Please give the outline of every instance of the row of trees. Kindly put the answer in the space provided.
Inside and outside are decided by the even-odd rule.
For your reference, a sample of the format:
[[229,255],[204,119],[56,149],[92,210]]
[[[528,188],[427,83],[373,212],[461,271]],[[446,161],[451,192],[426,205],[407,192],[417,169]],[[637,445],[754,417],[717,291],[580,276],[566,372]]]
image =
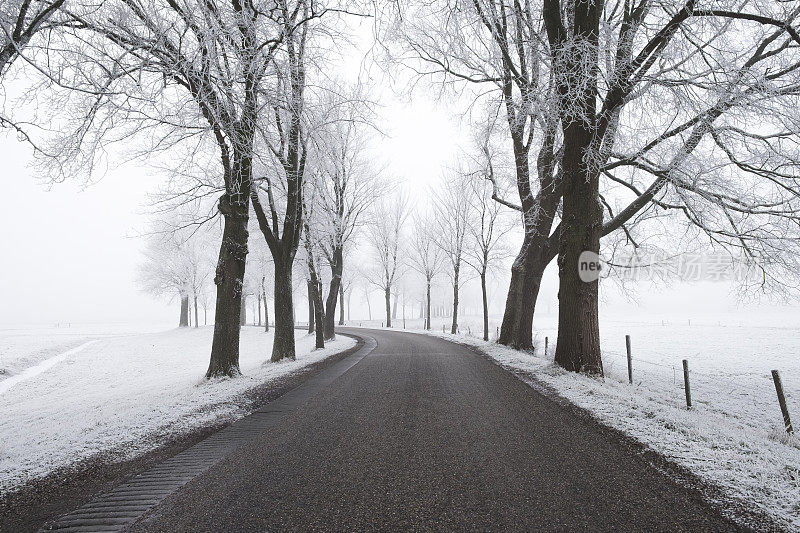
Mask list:
[[[445,230],[428,237],[419,228],[432,228],[421,217],[413,237],[405,233],[407,205],[382,205],[368,233],[376,264],[368,276],[384,292],[388,326],[392,289],[404,267],[408,242],[415,243],[414,266],[428,281],[446,267],[453,284],[453,328],[457,326],[458,294],[470,243],[482,242],[484,278],[494,249],[488,222],[498,205],[515,212],[524,234],[513,266],[499,342],[524,349],[531,348],[533,316],[544,270],[556,257],[559,275],[559,330],[555,361],[569,370],[603,372],[599,347],[598,280],[581,280],[580,263],[603,252],[610,267],[615,250],[649,251],[657,247],[678,251],[702,240],[761,271],[760,289],[793,289],[800,223],[798,185],[800,117],[800,39],[796,21],[800,8],[793,2],[730,1],[594,0],[583,2],[560,0],[414,0],[379,5],[378,25],[391,65],[406,64],[417,76],[473,93],[483,115],[472,167],[458,172],[490,187],[492,200],[476,211],[465,186],[446,188],[429,206]],[[222,218],[221,244],[213,278],[217,289],[214,338],[207,376],[238,374],[239,330],[251,211],[274,268],[275,332],[272,360],[294,356],[292,287],[296,253],[303,253],[321,341],[331,337],[348,242],[359,227],[377,185],[365,178],[360,195],[350,179],[360,123],[367,123],[363,95],[332,80],[326,69],[342,41],[344,20],[367,9],[351,0],[302,0],[203,2],[188,0],[109,0],[99,3],[19,0],[5,4],[1,14],[0,73],[4,79],[21,70],[38,79],[22,100],[35,103],[37,131],[26,127],[27,120],[2,114],[2,122],[35,146],[44,170],[53,179],[95,175],[111,146],[125,145],[132,156],[160,157],[172,172],[164,208],[193,205],[197,214],[209,196],[218,195],[215,214]],[[331,271],[327,298],[320,287],[323,266]],[[209,213],[183,225],[204,222]]]
[[[118,147],[134,158],[163,161],[170,176],[158,205],[165,212],[182,208],[194,216],[176,225],[182,228],[196,227],[219,215],[221,219],[220,247],[212,279],[217,287],[213,341],[207,377],[239,374],[239,335],[247,258],[251,209],[271,257],[275,326],[272,361],[295,356],[292,290],[295,259],[303,234],[320,231],[305,211],[323,214],[313,198],[321,198],[335,220],[328,248],[334,283],[340,283],[342,250],[363,206],[346,205],[353,197],[350,191],[369,185],[350,181],[335,167],[351,165],[346,144],[354,139],[340,129],[363,119],[361,96],[329,76],[325,68],[344,38],[348,16],[358,15],[364,6],[347,0],[324,2],[301,0],[208,2],[188,0],[113,0],[101,2],[26,0],[4,3],[1,22],[3,35],[0,70],[5,79],[13,61],[28,89],[24,96],[43,135],[35,139],[23,119],[4,116],[3,123],[18,128],[37,149],[42,171],[54,181],[77,177],[90,180],[107,165],[109,148]],[[147,252],[158,257],[190,241],[178,239],[152,244]],[[218,197],[215,212],[200,214],[214,194]],[[175,265],[163,271],[184,269],[187,265]],[[332,316],[336,297],[328,301]],[[181,290],[191,292],[192,280]],[[157,279],[155,271],[144,277]]]
[[[472,88],[487,114],[490,133],[484,151],[484,178],[496,186],[494,200],[519,213],[525,238],[514,263],[499,342],[523,349],[531,348],[533,314],[544,270],[557,256],[559,279],[559,329],[555,360],[569,370],[603,372],[599,346],[598,281],[581,281],[578,259],[600,255],[602,242],[608,265],[613,265],[613,251],[626,248],[638,253],[660,247],[678,251],[700,240],[761,271],[760,290],[797,288],[792,268],[798,251],[798,139],[800,135],[800,37],[797,30],[798,5],[790,2],[726,2],[631,0],[573,2],[564,0],[427,0],[393,5],[385,32],[390,60],[407,65],[417,76],[462,89]],[[512,182],[518,201],[502,195],[504,179]]]

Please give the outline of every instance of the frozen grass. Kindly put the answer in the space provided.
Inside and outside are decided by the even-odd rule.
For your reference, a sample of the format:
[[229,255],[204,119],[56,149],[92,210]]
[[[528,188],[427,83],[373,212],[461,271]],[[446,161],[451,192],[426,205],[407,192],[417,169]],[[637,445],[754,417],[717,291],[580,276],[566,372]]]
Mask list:
[[[800,380],[800,330],[747,325],[736,326],[672,324],[638,324],[607,321],[601,330],[606,378],[599,378],[566,372],[552,362],[555,330],[537,330],[535,354],[517,351],[464,334],[455,336],[434,330],[431,334],[478,347],[506,368],[525,371],[533,387],[545,383],[560,395],[592,413],[603,423],[621,430],[704,479],[720,487],[728,498],[754,506],[792,530],[800,529],[800,438],[786,434],[769,370],[774,367],[781,370],[790,410],[800,418],[800,407],[797,403]],[[680,361],[689,358],[694,408],[686,410]],[[634,385],[628,384],[624,348],[624,333],[632,335],[634,359]],[[550,338],[550,354],[543,353],[545,335]]]
[[[314,338],[297,331],[297,361],[266,363],[271,352],[272,336],[255,327],[243,327],[240,348],[240,363],[244,376],[234,379],[203,380],[203,375],[207,366],[213,327],[195,329],[176,329],[164,332],[104,337],[78,351],[74,351],[37,375],[16,383],[0,395],[0,491],[7,491],[24,482],[102,452],[128,457],[154,448],[171,436],[213,423],[242,416],[242,409],[234,399],[249,389],[288,374],[353,346],[354,339],[340,336],[323,350],[314,350]],[[83,340],[97,336],[88,331]],[[51,352],[56,348],[38,346]]]

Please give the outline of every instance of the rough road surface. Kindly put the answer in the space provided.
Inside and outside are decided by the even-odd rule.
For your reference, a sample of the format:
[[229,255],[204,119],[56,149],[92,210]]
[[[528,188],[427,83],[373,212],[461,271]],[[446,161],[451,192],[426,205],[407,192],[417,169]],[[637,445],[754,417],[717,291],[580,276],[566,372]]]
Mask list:
[[360,330],[378,341],[373,352],[270,429],[246,444],[162,502],[131,528],[135,531],[410,530],[664,531],[737,531],[737,526],[647,462],[634,447],[623,445],[599,426],[537,392],[472,350],[437,338],[388,331]]

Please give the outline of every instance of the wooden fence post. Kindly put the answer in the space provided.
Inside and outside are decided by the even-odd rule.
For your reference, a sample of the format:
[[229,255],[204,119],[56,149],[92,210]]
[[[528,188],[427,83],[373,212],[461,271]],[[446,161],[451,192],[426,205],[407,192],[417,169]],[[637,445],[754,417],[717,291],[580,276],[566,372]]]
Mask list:
[[778,370],[772,370],[772,375],[784,421],[786,432],[793,435],[793,428],[790,417],[785,397],[779,372]]
[[684,359],[682,362],[684,375],[685,393],[687,408],[688,409],[692,407],[692,403],[690,387],[689,375],[688,360]]
[[632,368],[632,362],[631,343],[630,334],[625,336],[626,345],[627,359],[628,371],[629,383],[633,385]]

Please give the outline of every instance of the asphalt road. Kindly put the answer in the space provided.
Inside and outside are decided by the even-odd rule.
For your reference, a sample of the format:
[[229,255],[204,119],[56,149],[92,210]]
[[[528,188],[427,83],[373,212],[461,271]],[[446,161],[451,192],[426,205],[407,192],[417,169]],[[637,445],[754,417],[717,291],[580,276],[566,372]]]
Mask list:
[[374,351],[310,400],[289,414],[276,426],[245,445],[163,502],[132,529],[138,531],[398,530],[674,531],[730,531],[738,529],[712,508],[651,465],[633,447],[623,445],[607,431],[539,393],[478,354],[462,346],[426,336],[396,332],[361,330],[378,341]]

